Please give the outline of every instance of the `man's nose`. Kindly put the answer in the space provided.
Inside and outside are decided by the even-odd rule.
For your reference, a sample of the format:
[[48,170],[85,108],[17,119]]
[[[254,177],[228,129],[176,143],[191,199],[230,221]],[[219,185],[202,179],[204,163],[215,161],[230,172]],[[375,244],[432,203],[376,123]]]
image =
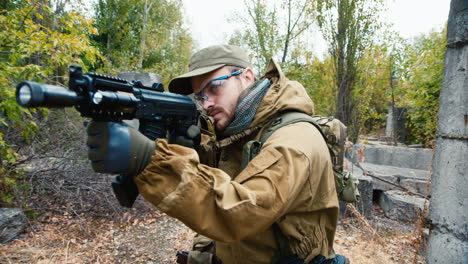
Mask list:
[[203,101],[203,105],[202,105],[204,110],[207,110],[213,107],[214,106],[214,102],[213,101],[208,99],[209,100],[205,100]]

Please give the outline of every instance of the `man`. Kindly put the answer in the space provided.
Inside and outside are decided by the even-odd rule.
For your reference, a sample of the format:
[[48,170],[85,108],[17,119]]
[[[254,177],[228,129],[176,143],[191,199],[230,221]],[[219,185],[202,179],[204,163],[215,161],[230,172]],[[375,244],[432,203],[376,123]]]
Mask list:
[[[204,136],[198,153],[193,149],[159,140],[152,142],[133,129],[114,123],[93,123],[88,127],[90,151],[89,155],[95,170],[99,172],[116,172],[112,167],[121,167],[118,171],[135,175],[134,179],[142,196],[167,214],[180,220],[200,235],[195,238],[194,251],[190,253],[193,263],[209,263],[219,258],[224,263],[345,263],[345,258],[333,252],[333,243],[338,217],[338,202],[329,152],[325,142],[319,131],[312,125],[306,122],[299,122],[282,127],[273,133],[264,144],[256,157],[242,165],[244,147],[248,142],[259,138],[283,112],[298,111],[313,115],[313,104],[302,85],[286,78],[277,64],[272,60],[263,77],[257,80],[250,66],[248,55],[238,47],[226,45],[218,45],[203,49],[193,55],[189,67],[189,72],[172,80],[169,86],[169,91],[193,96],[194,100],[214,122],[216,133],[210,137]],[[99,142],[106,142],[102,147]]]

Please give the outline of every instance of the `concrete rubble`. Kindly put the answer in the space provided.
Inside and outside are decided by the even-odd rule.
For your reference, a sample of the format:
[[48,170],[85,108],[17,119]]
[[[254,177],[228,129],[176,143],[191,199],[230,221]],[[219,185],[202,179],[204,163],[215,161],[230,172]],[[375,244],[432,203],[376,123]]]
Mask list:
[[27,219],[21,209],[13,208],[0,208],[0,245],[9,242],[13,240],[20,235],[24,231],[27,221]]
[[[428,179],[433,153],[430,149],[416,148],[411,148],[400,146],[391,146],[372,141],[373,145],[353,145],[347,156],[345,163],[345,170],[349,171],[360,180],[359,189],[361,193],[361,200],[357,205],[358,210],[367,218],[372,218],[373,203],[378,204],[388,218],[406,222],[415,222],[422,213],[425,204],[429,207],[428,194],[428,188],[430,184]],[[340,210],[342,216],[346,211]]]
[[380,206],[385,213],[387,217],[407,222],[414,222],[420,216],[422,211],[424,207],[425,199],[417,196],[409,195],[402,191],[390,190],[391,191],[386,191],[379,195],[377,201]]

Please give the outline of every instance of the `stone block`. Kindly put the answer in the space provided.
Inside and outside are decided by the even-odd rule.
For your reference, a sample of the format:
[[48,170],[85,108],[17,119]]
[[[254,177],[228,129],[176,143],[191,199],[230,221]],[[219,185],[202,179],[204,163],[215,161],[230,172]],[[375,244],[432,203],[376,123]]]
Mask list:
[[393,191],[386,191],[381,194],[378,199],[378,203],[388,218],[396,220],[408,222],[412,222],[416,221],[421,214],[424,206],[425,199],[417,196],[408,195],[405,192],[392,190]]
[[343,202],[344,201],[339,200],[339,217],[341,218],[349,216],[351,216],[351,214],[348,210],[347,207],[347,203]]
[[408,179],[401,179],[400,181],[400,185],[409,191],[415,193],[417,193],[421,194],[425,196],[427,195],[427,182],[426,180],[414,179],[406,178]]
[[[373,185],[375,190],[387,191],[388,190],[403,190],[397,186],[407,187],[406,186],[410,187],[412,192],[424,194],[426,193],[426,184],[428,175],[428,171],[422,170],[404,168],[392,167],[394,166],[379,165],[368,163],[361,163],[360,165],[369,173],[376,177],[372,177],[374,182]],[[404,186],[402,182],[405,184]]]
[[[399,189],[398,187],[392,184],[388,183],[389,182],[393,183],[398,185],[398,181],[399,181],[398,177],[391,175],[385,175],[372,172],[373,176],[374,175],[378,177],[373,177],[373,186],[374,190],[387,191],[392,190]],[[378,180],[381,179],[383,180]]]
[[386,137],[390,137],[393,141],[394,138],[398,140],[398,142],[404,142],[406,137],[406,116],[407,108],[403,108],[390,106],[388,110],[386,130]]
[[[468,151],[468,141],[442,139],[438,139],[436,147],[437,153],[434,162],[434,167],[431,188],[431,203],[428,217],[431,221],[433,230],[437,230],[442,233],[446,232],[450,235],[464,239],[464,241],[468,241],[468,192],[467,186],[468,170],[468,163],[466,158]],[[468,242],[467,243],[467,253],[468,251]]]
[[378,175],[391,175],[395,176],[399,178],[414,178],[418,179],[425,180],[428,178],[428,171],[426,170],[422,170],[406,168],[394,167],[396,166],[381,165],[364,162],[364,163],[359,164],[367,171],[372,172],[377,174]]
[[431,230],[431,233],[429,237],[428,247],[426,253],[426,259],[429,260],[428,263],[434,263],[467,264],[468,262],[468,244],[466,239],[461,239],[449,233],[441,232],[437,230]]
[[353,161],[358,161],[363,154],[364,162],[380,165],[394,166],[395,167],[423,170],[429,170],[433,154],[432,150],[423,148],[412,148],[395,146],[379,145],[368,145],[354,144],[350,155]]
[[0,244],[8,243],[16,238],[20,234],[24,231],[26,224],[27,219],[21,209],[13,208],[0,208]]
[[420,244],[418,254],[422,256],[426,256],[428,243],[429,237],[429,233],[430,233],[428,228],[423,228],[423,232],[421,234],[420,240]]
[[372,218],[373,202],[373,181],[371,177],[365,176],[361,176],[357,178],[359,179],[359,181],[358,190],[359,188],[360,195],[360,199],[358,203],[357,204],[357,210],[367,218],[370,219]]
[[423,145],[421,144],[411,144],[413,145],[408,145],[408,148],[423,148]]

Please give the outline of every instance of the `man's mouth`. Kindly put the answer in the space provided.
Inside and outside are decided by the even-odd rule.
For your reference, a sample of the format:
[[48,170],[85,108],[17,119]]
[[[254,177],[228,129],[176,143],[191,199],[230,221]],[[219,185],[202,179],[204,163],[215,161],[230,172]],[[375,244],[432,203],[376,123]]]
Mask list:
[[216,119],[216,115],[217,115],[222,112],[218,111],[215,111],[211,113],[210,112],[210,116],[214,118],[215,119]]

